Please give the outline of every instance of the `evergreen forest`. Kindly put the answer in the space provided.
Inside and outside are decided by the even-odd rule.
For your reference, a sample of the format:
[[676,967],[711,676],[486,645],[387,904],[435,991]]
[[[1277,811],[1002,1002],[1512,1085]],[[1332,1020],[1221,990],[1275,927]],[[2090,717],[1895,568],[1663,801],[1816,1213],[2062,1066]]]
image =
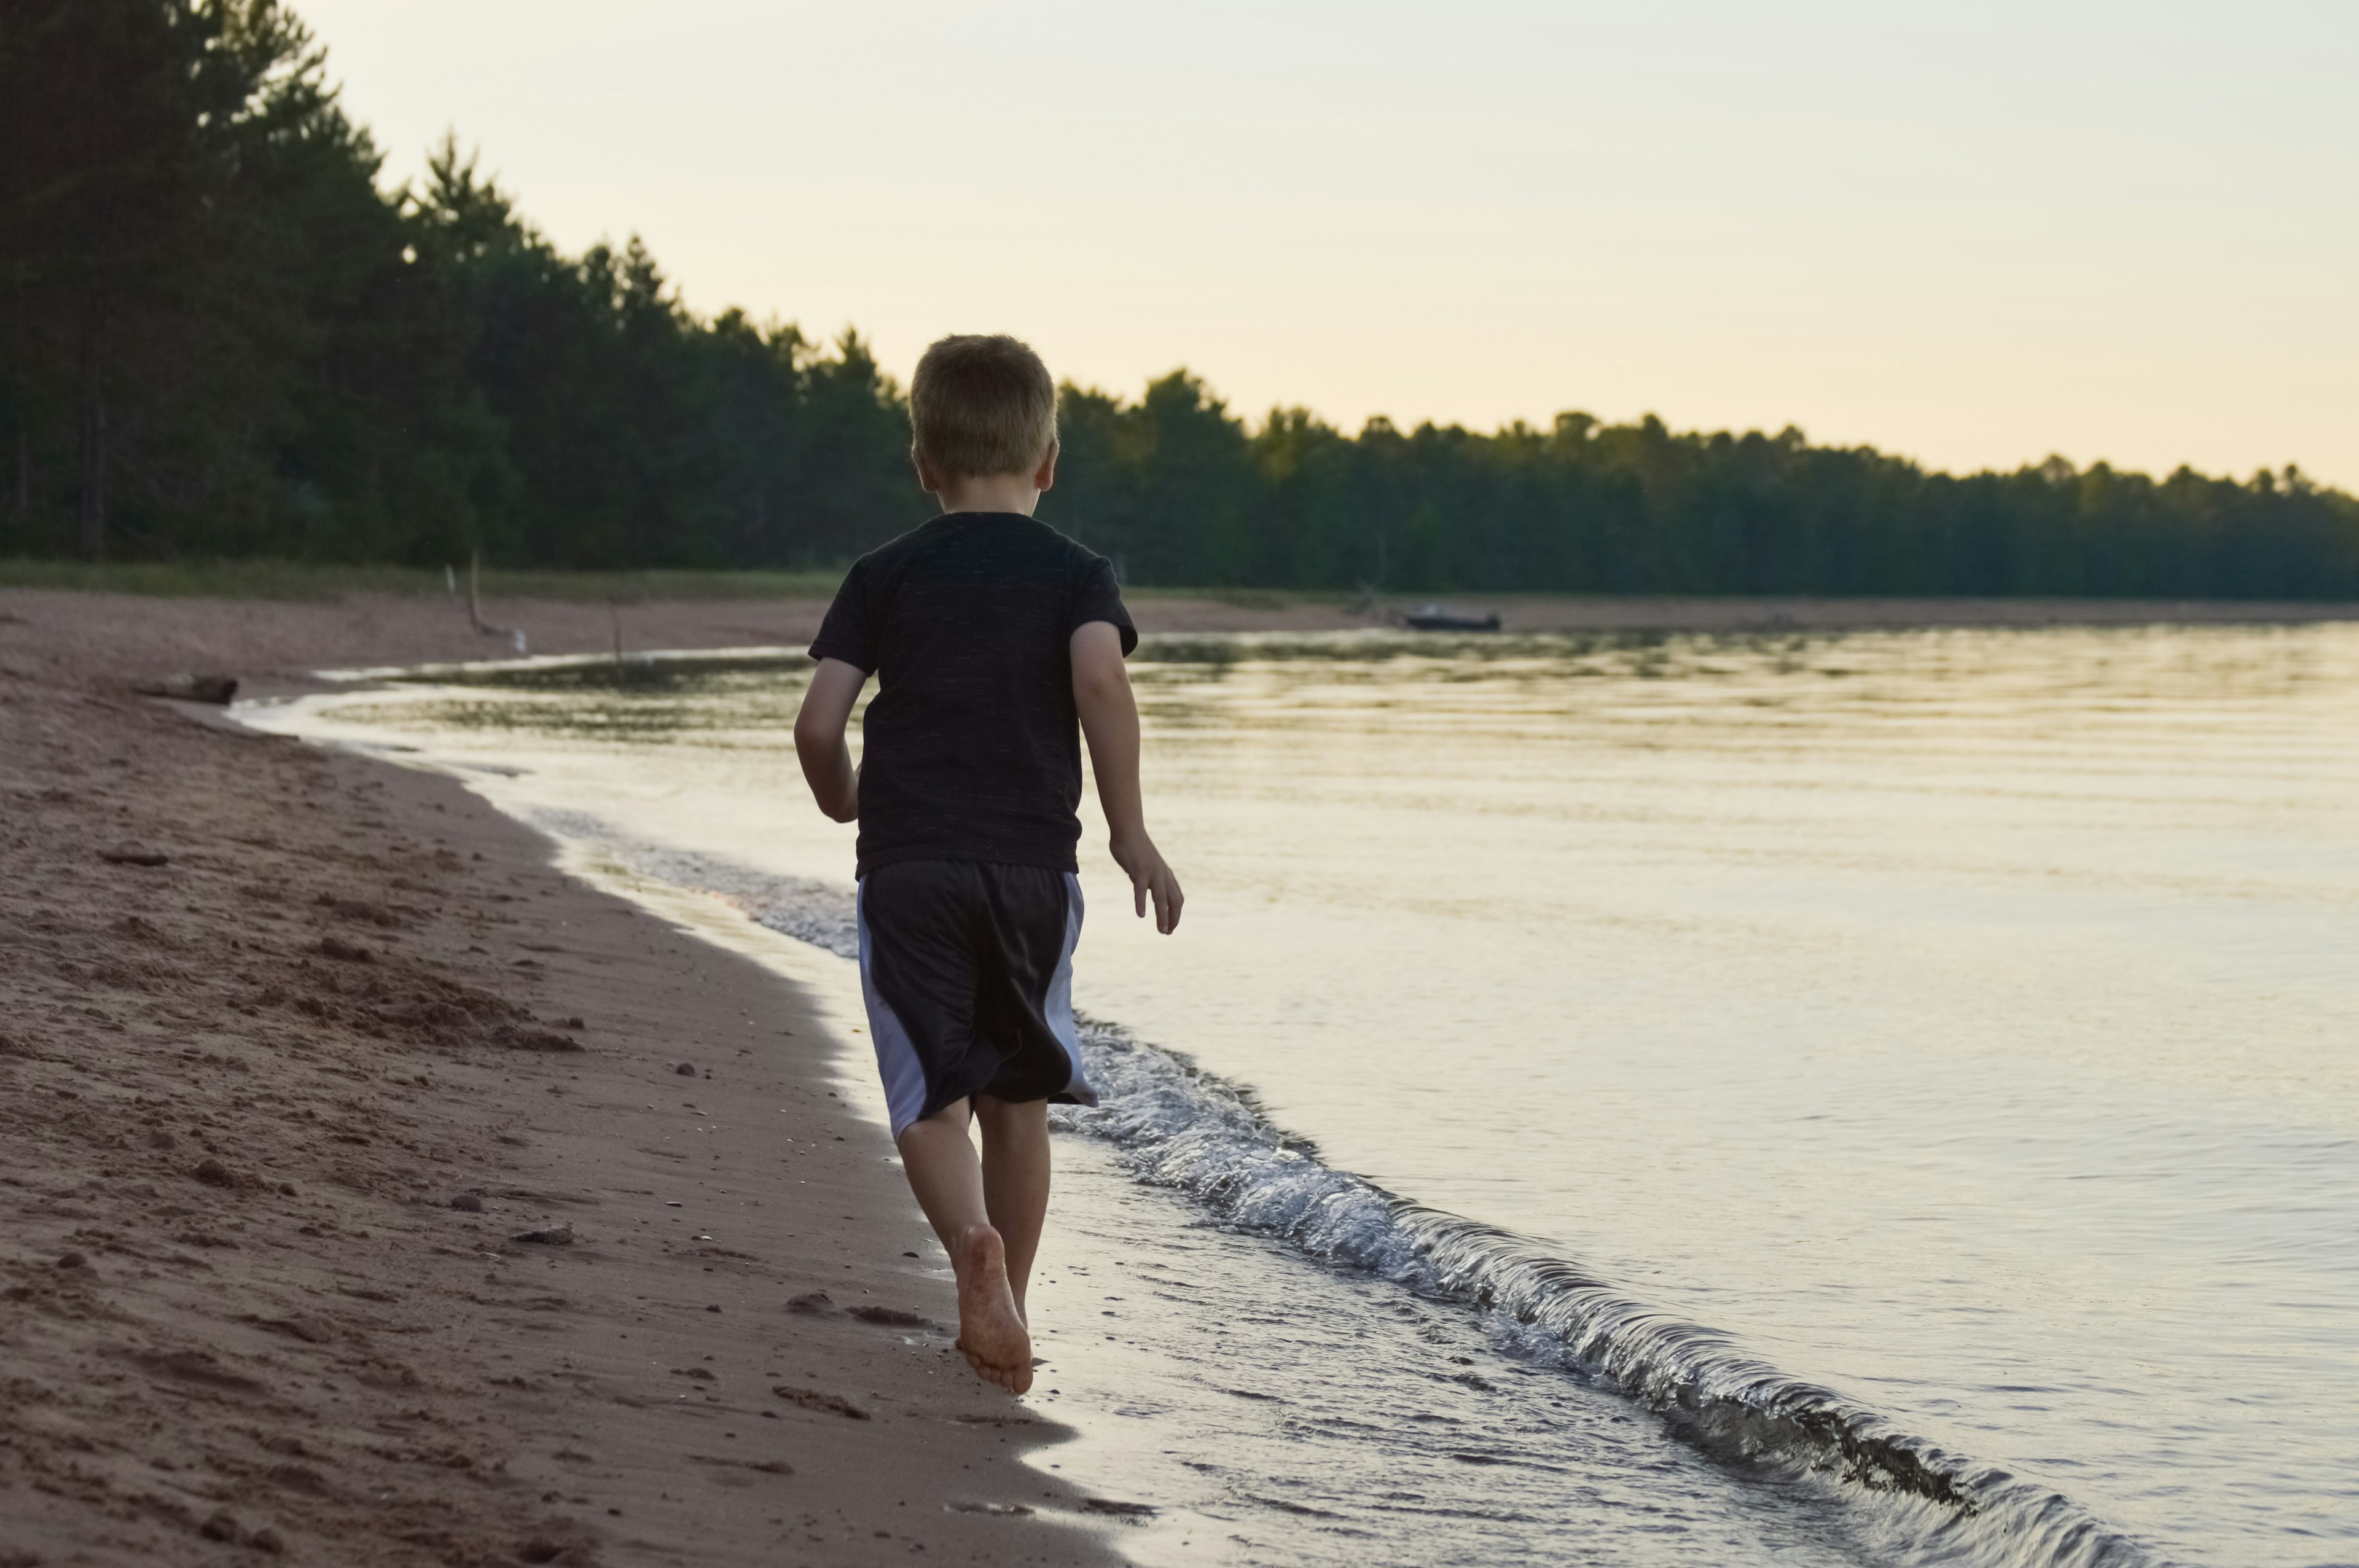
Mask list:
[[[902,395],[856,332],[815,341],[790,324],[690,313],[639,242],[562,254],[453,139],[415,184],[386,188],[381,150],[338,101],[322,51],[294,13],[271,0],[0,0],[0,557],[293,560],[552,568],[830,568],[926,515],[908,473]],[[1130,398],[1067,386],[1060,478],[1041,515],[1117,561],[1127,582],[1310,589],[2359,598],[2359,501],[2286,470],[2238,480],[2180,470],[2163,479],[2053,460],[2012,472],[1939,473],[1872,449],[1812,447],[1799,432],[1692,434],[1562,413],[1548,427],[1334,427],[1301,408],[1242,419],[1183,370]]]

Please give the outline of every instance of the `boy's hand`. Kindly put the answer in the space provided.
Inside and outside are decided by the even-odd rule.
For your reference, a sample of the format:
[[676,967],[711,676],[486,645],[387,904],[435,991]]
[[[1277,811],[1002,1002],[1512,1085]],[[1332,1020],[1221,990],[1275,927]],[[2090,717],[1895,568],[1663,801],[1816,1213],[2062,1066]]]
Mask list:
[[1155,909],[1157,928],[1161,935],[1170,935],[1180,923],[1184,897],[1176,877],[1150,839],[1144,833],[1114,838],[1110,846],[1113,857],[1129,876],[1134,887],[1136,914],[1144,918],[1151,896]]

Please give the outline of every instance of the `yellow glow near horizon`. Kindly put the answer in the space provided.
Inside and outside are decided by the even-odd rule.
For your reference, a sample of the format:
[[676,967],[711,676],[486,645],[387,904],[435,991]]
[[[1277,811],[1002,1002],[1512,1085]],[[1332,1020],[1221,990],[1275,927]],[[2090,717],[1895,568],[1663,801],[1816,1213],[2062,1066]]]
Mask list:
[[738,305],[824,335],[856,325],[897,374],[941,331],[1006,329],[1032,340],[1060,375],[1134,396],[1147,378],[1185,363],[1242,413],[1299,404],[1350,429],[1373,414],[1485,427],[1578,407],[1615,421],[1656,411],[1676,428],[1801,427],[1819,442],[1871,444],[1945,468],[2008,467],[2051,454],[2154,470],[2299,465],[2325,481],[2359,488],[2359,8],[2343,0],[1919,4],[1560,3],[1162,4],[923,0],[835,5],[701,0],[664,7],[576,0],[295,0],[399,179],[451,128],[561,246],[640,232],[696,309]]

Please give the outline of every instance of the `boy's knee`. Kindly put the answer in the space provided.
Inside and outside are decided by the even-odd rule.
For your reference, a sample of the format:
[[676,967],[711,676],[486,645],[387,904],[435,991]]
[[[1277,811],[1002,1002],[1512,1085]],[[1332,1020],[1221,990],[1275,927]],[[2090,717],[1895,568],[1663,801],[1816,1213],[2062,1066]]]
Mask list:
[[967,1098],[961,1098],[909,1124],[899,1136],[906,1137],[911,1132],[923,1129],[944,1128],[963,1133],[968,1127],[973,1102]]

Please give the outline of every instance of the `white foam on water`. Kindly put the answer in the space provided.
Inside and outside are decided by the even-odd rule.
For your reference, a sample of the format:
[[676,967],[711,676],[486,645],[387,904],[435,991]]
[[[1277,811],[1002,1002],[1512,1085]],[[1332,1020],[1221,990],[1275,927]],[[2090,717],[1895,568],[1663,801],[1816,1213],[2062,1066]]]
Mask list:
[[[1872,1409],[1754,1358],[1730,1336],[1647,1307],[1579,1265],[1513,1234],[1422,1206],[1323,1162],[1313,1146],[1272,1123],[1246,1088],[1201,1070],[1182,1054],[1143,1043],[1108,1021],[1085,1019],[1082,1038],[1100,1106],[1054,1108],[1055,1125],[1103,1143],[1132,1179],[1183,1196],[1226,1231],[1267,1239],[1333,1272],[1384,1282],[1415,1303],[1459,1310],[1479,1343],[1528,1369],[1545,1369],[1586,1390],[1605,1390],[1651,1413],[1683,1444],[1752,1483],[1781,1489],[1785,1508],[1810,1513],[1805,1496],[1840,1498],[1843,1517],[1816,1525],[1821,1546],[1871,1561],[2027,1568],[2158,1568],[2167,1560],[2055,1490],[1913,1434]],[[858,952],[851,889],[772,874],[635,839],[584,813],[535,810],[529,819],[560,838],[595,844],[640,875],[725,898],[764,926],[848,959]],[[1343,1516],[1282,1497],[1262,1500],[1263,1517]],[[1356,1560],[1433,1561],[1430,1542],[1396,1560],[1362,1541]],[[1375,1374],[1346,1364],[1321,1371],[1336,1379]],[[1488,1560],[1507,1561],[1507,1547],[1490,1539]],[[1356,1530],[1321,1524],[1317,1531],[1351,1538]],[[1536,1560],[1551,1560],[1542,1528]]]

